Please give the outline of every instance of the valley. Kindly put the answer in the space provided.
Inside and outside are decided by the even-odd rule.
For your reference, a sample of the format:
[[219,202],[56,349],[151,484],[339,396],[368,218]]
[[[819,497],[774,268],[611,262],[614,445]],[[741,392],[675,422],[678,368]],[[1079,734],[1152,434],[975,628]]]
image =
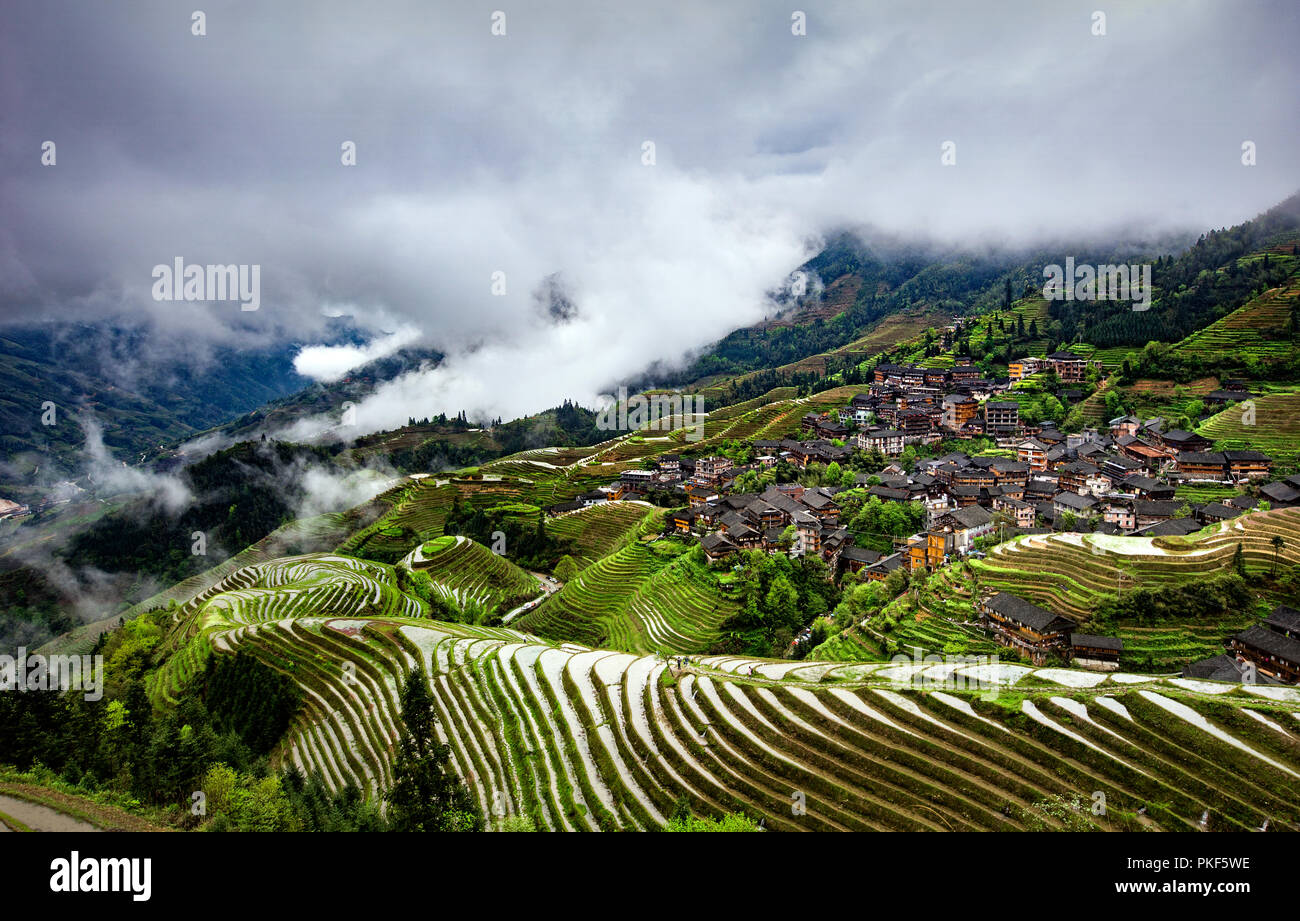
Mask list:
[[[396,430],[296,446],[265,438],[258,421],[287,422],[341,396],[317,389],[286,397],[220,429],[234,443],[204,459],[177,463],[179,441],[140,469],[179,475],[195,498],[174,512],[121,499],[85,506],[64,561],[155,577],[95,617],[31,645],[39,655],[102,655],[112,720],[90,720],[74,693],[31,716],[24,694],[0,697],[0,721],[14,741],[0,782],[100,803],[131,794],[137,819],[151,827],[363,830],[386,827],[403,772],[415,681],[466,824],[495,830],[649,831],[688,821],[736,822],[769,831],[1300,830],[1292,789],[1300,778],[1300,478],[1296,234],[1269,218],[1270,238],[1253,225],[1224,232],[1236,248],[1193,278],[1204,299],[1180,313],[1191,288],[1174,282],[1207,244],[1154,261],[1152,316],[1135,322],[1108,304],[1097,319],[1080,318],[1077,302],[1050,302],[1014,268],[844,263],[822,299],[724,339],[680,376],[645,391],[693,396],[702,415],[644,419],[618,405],[599,412],[569,403],[515,422],[432,415]],[[374,498],[308,515],[308,476],[367,477]],[[14,574],[26,574],[19,549],[55,542],[57,520],[8,521]],[[188,815],[180,797],[195,780],[224,791],[214,815]],[[1116,343],[1117,331],[1134,322],[1195,329],[1172,339]],[[175,553],[197,532],[221,550],[210,560]],[[839,266],[851,249],[843,242],[804,268]],[[39,602],[58,611],[57,590]]]

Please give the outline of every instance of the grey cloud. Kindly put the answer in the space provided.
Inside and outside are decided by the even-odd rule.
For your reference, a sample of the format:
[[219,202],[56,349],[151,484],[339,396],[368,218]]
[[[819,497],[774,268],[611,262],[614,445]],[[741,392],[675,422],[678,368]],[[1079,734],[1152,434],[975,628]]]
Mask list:
[[[408,326],[449,356],[445,367],[394,388],[383,421],[476,407],[491,415],[528,412],[568,396],[582,397],[763,316],[767,297],[824,232],[863,222],[892,233],[990,244],[1138,227],[1146,234],[1230,224],[1250,217],[1296,190],[1299,121],[1295,117],[1297,15],[1291,2],[1126,3],[1108,11],[1106,37],[1089,33],[1091,8],[1071,3],[818,4],[807,9],[808,36],[791,36],[789,3],[529,3],[507,11],[507,36],[490,36],[488,5],[205,2],[208,35],[190,35],[190,11],[166,2],[96,6],[59,1],[8,3],[1,17],[0,317],[7,321],[120,316],[153,327],[162,353],[180,341],[235,343],[321,336],[324,315],[344,304],[375,337]],[[157,303],[149,297],[150,269],[181,255],[188,262],[261,264],[262,309],[242,314],[235,303]],[[558,324],[532,300],[551,278],[563,278],[568,322]],[[41,141],[57,141],[58,166],[39,165]],[[940,167],[940,143],[957,143],[957,166]],[[1242,141],[1258,144],[1258,166],[1240,165]],[[357,167],[340,165],[340,143],[357,143]],[[656,143],[657,165],[641,166],[642,142]],[[506,273],[507,294],[490,294],[494,271]]]

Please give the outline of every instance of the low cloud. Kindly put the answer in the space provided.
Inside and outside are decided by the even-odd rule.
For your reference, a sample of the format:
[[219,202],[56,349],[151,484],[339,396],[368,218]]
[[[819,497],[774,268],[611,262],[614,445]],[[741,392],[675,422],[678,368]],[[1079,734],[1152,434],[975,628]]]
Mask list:
[[86,476],[98,492],[106,496],[118,494],[146,494],[171,514],[175,514],[189,505],[193,497],[188,487],[177,477],[153,472],[140,467],[131,467],[111,456],[103,442],[101,425],[93,416],[82,416],[79,420],[86,437],[84,452]]
[[411,325],[388,335],[373,339],[364,345],[308,346],[299,350],[294,359],[294,368],[299,374],[321,382],[332,382],[341,379],[349,372],[371,361],[385,357],[419,340],[421,335],[418,329]]
[[[1127,231],[1202,230],[1245,220],[1295,191],[1300,126],[1271,89],[1296,85],[1296,20],[1289,2],[1127,5],[1108,12],[1105,34],[1095,34],[1091,9],[1024,1],[992,8],[959,0],[876,9],[834,0],[808,11],[806,35],[793,35],[788,6],[735,2],[630,6],[542,0],[509,12],[508,35],[493,38],[487,10],[393,1],[377,12],[344,2],[264,8],[212,0],[208,35],[196,38],[166,2],[96,6],[56,0],[6,8],[0,30],[0,109],[6,112],[0,194],[0,321],[126,317],[149,326],[160,351],[194,352],[191,343],[299,342],[298,368],[319,380],[336,379],[410,329],[448,358],[445,367],[408,376],[359,408],[363,428],[459,409],[509,417],[608,389],[661,359],[670,361],[768,313],[767,298],[823,234],[865,222],[890,233],[975,247]],[[261,265],[261,308],[152,300],[150,268],[180,256],[188,263]],[[341,304],[373,338],[362,346],[332,346],[324,314]],[[58,141],[58,166],[41,166],[38,153],[45,139]],[[356,143],[356,166],[342,165],[342,143]],[[1256,166],[1241,162],[1246,141],[1258,150]]]
[[363,470],[341,473],[317,467],[307,467],[294,477],[294,487],[301,491],[302,497],[295,510],[297,518],[306,518],[352,508],[368,501],[387,489],[400,475],[388,469],[367,468]]

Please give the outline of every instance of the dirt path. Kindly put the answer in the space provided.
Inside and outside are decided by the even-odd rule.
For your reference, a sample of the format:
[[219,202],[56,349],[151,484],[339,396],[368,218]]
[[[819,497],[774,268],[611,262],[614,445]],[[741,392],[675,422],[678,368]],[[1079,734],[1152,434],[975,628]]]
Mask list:
[[[97,830],[154,832],[173,830],[115,806],[99,803],[91,799],[38,785],[0,781],[0,811],[36,831],[51,830],[66,830],[89,831]],[[74,825],[49,828],[50,814]],[[40,816],[34,820],[24,817],[28,815]]]
[[[7,795],[0,794],[0,815],[9,817],[24,825],[33,832],[96,832],[101,830],[88,823],[71,817],[46,806],[33,803]],[[4,819],[0,817],[0,825],[4,825]]]

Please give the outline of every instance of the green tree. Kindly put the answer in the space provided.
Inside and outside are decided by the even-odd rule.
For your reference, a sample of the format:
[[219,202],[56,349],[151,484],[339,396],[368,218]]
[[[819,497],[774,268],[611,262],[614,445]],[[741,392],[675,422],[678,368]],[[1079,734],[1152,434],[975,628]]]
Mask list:
[[450,766],[450,747],[438,742],[435,731],[436,719],[427,679],[421,667],[409,671],[401,695],[401,710],[405,732],[400,741],[394,768],[394,784],[385,797],[390,807],[389,816],[393,829],[399,831],[478,831],[483,821],[473,807],[469,794]]
[[664,831],[677,833],[686,832],[740,833],[749,832],[762,832],[763,828],[742,813],[737,812],[728,814],[719,819],[704,818],[691,816],[675,817],[664,827]]
[[796,621],[798,617],[798,592],[783,572],[773,579],[765,600],[768,611],[776,615],[781,621]]
[[554,577],[561,582],[567,582],[577,577],[580,573],[580,569],[577,563],[571,555],[565,554],[561,558],[553,573]]

